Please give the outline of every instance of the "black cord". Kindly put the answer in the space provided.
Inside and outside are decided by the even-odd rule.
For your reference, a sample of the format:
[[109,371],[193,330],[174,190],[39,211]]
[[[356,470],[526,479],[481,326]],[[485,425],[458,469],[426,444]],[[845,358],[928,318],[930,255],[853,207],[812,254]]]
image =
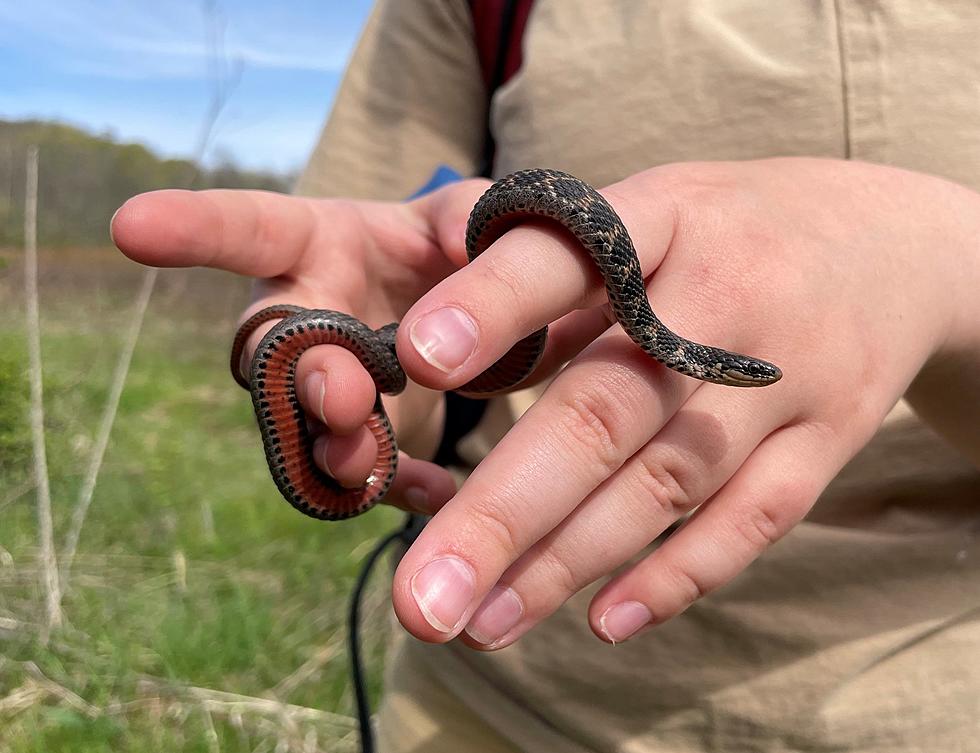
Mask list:
[[395,541],[402,541],[409,545],[415,540],[427,520],[421,515],[410,514],[402,527],[390,533],[380,540],[366,558],[352,593],[349,610],[348,627],[352,682],[354,690],[361,741],[361,749],[363,753],[374,753],[374,740],[371,722],[371,713],[365,680],[361,653],[359,624],[360,620],[360,602],[371,572],[386,549]]

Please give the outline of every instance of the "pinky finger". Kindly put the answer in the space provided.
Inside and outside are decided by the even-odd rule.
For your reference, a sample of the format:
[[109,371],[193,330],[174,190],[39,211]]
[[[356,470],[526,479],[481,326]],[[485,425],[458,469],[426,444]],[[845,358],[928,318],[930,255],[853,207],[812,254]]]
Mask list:
[[729,582],[802,519],[847,458],[828,452],[826,438],[811,426],[799,424],[773,432],[751,455],[726,485],[657,550],[605,585],[594,598],[589,611],[591,628],[603,640],[613,644],[627,639],[646,628],[676,616],[701,597]]
[[450,473],[444,468],[434,463],[413,458],[400,451],[397,474],[385,499],[385,503],[407,511],[433,515],[456,493],[456,482]]

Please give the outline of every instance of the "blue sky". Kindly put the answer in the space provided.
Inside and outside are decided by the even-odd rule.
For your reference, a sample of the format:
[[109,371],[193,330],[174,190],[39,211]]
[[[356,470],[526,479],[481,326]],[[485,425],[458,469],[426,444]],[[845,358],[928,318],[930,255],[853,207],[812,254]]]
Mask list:
[[[43,0],[0,0],[0,119],[53,118],[101,133],[109,131],[120,140],[142,142],[165,156],[193,156],[212,95],[215,44],[209,42],[209,29],[219,29],[225,55],[218,59],[226,80],[233,83],[205,159],[212,163],[226,155],[245,167],[283,171],[298,169],[310,152],[331,104],[344,67],[369,10],[372,0]],[[203,9],[210,3],[216,11],[209,15]]]

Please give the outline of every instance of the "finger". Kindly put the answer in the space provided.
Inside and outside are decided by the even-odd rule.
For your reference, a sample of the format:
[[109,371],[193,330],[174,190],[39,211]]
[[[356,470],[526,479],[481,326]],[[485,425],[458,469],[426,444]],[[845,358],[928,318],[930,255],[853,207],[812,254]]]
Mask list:
[[[578,591],[629,561],[667,528],[721,488],[772,429],[784,422],[790,409],[787,403],[774,405],[762,391],[706,390],[697,390],[664,428],[554,529],[508,569],[469,622],[466,632],[475,646],[498,649],[511,644]],[[522,604],[520,612],[502,607],[508,604]]]
[[[575,309],[603,303],[602,282],[594,263],[571,235],[555,223],[533,222],[507,233],[486,252],[428,292],[405,314],[399,334],[399,355],[411,378],[438,389],[450,389],[471,379],[495,362],[518,340]],[[642,202],[614,186],[605,191],[631,232],[646,273],[658,266],[673,235],[673,205],[660,193]]]
[[322,345],[313,347],[304,352],[297,363],[295,378],[298,398],[304,410],[327,426],[334,433],[340,435],[351,434],[361,429],[374,408],[377,390],[373,380],[354,354],[345,348],[335,345]]
[[730,581],[766,549],[799,522],[846,460],[839,443],[829,441],[826,429],[809,424],[797,424],[777,431],[765,440],[721,491],[694,514],[663,546],[605,586],[594,598],[589,611],[592,630],[603,640],[613,643],[628,639],[650,625],[659,624],[685,610],[694,601]]
[[[344,346],[327,344],[312,347],[303,352],[297,362],[294,379],[297,395],[304,410],[337,433],[349,433],[364,424],[374,406],[377,389],[373,379],[354,354]],[[244,383],[248,383],[255,351],[262,339],[281,319],[276,319],[264,323],[255,328],[244,344],[237,367]],[[257,308],[253,306],[246,311],[243,321]]]
[[437,245],[448,258],[459,268],[467,264],[467,256],[465,248],[465,235],[468,219],[474,205],[492,181],[481,179],[473,179],[451,184],[406,204],[406,208],[412,211],[424,225],[419,228],[425,234],[434,236]]
[[[455,479],[445,468],[430,462],[413,458],[399,450],[398,470],[390,488],[382,501],[386,504],[411,512],[433,515],[450,500],[456,491]],[[317,466],[346,488],[358,488],[364,484],[375,462],[377,455],[377,445],[371,433],[362,427],[362,431],[346,436],[333,435],[327,431],[318,432],[314,442],[313,457]]]
[[377,444],[373,436],[367,428],[362,426],[358,430],[346,435],[340,435],[327,431],[316,437],[313,446],[313,456],[315,464],[345,488],[357,488],[363,485],[371,471],[377,456]]
[[431,462],[410,457],[405,452],[399,452],[398,472],[383,503],[411,512],[433,515],[447,503],[456,492],[456,482],[448,470]]
[[126,201],[112,219],[110,230],[114,242],[127,256],[143,264],[164,267],[208,266],[255,277],[273,277],[284,273],[296,265],[309,246],[316,224],[315,203],[311,200],[260,191],[223,190],[190,191],[170,189],[141,194]]
[[[398,470],[390,488],[382,501],[386,504],[411,512],[433,515],[452,497],[456,490],[456,483],[449,471],[433,463],[413,458],[399,450]],[[334,435],[327,431],[317,432],[313,447],[313,458],[316,465],[345,488],[355,489],[363,486],[377,458],[377,444],[369,431],[362,427],[361,431],[345,436]]]
[[600,339],[559,375],[542,398],[531,408],[478,467],[452,501],[433,519],[400,563],[394,582],[393,596],[396,613],[407,629],[422,640],[446,641],[456,634],[504,571],[532,545],[557,525],[577,504],[634,453],[672,415],[697,383],[669,372],[638,350],[619,332]]

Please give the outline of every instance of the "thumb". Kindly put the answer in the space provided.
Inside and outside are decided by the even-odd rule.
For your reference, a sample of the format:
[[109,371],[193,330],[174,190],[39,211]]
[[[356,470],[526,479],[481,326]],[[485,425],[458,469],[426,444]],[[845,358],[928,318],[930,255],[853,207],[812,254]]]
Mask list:
[[476,202],[491,184],[489,180],[479,178],[466,180],[451,184],[413,201],[408,204],[428,226],[431,235],[448,258],[459,268],[468,263],[465,248],[465,234],[469,216]]

